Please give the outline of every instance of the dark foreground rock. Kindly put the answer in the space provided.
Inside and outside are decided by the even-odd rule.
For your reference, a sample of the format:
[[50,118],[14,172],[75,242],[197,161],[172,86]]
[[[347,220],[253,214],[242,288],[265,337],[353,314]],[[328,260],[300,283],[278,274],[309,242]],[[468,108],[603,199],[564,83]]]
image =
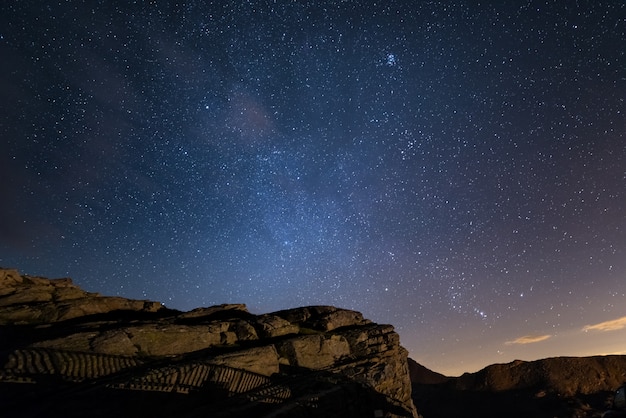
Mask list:
[[16,270],[0,269],[0,401],[3,417],[111,417],[171,417],[418,417],[412,401],[406,350],[399,345],[399,338],[392,326],[372,323],[357,312],[326,306],[306,307],[253,316],[242,304],[216,306],[183,312],[168,309],[156,302],[131,300],[85,292],[67,279],[52,280],[21,275]]
[[626,380],[626,356],[612,355],[588,357],[557,357],[528,362],[516,361],[505,364],[494,364],[474,373],[467,373],[460,377],[445,379],[422,370],[421,374],[412,376],[414,402],[426,418],[499,417],[575,418],[590,417],[601,417],[603,412],[610,408],[615,390]]

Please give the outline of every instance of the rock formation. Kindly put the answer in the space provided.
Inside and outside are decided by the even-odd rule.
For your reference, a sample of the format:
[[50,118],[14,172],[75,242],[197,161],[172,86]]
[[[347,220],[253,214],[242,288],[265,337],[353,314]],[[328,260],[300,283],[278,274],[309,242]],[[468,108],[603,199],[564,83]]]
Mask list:
[[246,417],[251,416],[284,417],[306,416],[311,417],[418,417],[412,401],[406,349],[402,348],[392,326],[372,323],[357,312],[326,306],[305,307],[254,316],[241,304],[215,306],[186,312],[171,310],[156,302],[132,300],[85,292],[67,279],[52,280],[22,275],[16,270],[0,269],[0,397],[4,416],[115,416]]
[[467,373],[459,377],[443,377],[421,366],[409,365],[412,369],[413,396],[414,402],[420,406],[420,412],[429,418],[498,417],[598,417],[610,407],[614,391],[626,380],[626,356],[616,355],[586,357],[557,357],[528,362],[519,360],[509,363],[491,365],[475,373]]

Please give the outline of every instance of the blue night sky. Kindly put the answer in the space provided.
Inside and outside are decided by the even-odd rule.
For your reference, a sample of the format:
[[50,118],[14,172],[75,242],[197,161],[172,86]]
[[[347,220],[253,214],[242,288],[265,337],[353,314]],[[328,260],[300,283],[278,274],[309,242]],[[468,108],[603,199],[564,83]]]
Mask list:
[[498,362],[563,355],[626,353],[626,4],[621,1],[268,1],[181,2],[23,1],[0,4],[0,265],[33,275],[71,278],[86,291],[159,301],[180,310],[223,303],[245,303],[253,314],[322,303],[357,310],[376,322],[394,324],[412,358],[435,371],[453,375]]

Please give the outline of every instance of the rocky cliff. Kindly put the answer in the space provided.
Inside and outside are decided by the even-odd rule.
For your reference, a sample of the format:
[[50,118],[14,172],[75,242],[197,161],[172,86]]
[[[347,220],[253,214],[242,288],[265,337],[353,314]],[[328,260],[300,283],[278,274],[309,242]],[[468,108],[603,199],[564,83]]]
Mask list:
[[402,348],[392,326],[372,323],[357,312],[326,306],[305,307],[254,316],[241,304],[216,306],[183,312],[168,309],[156,302],[131,300],[85,292],[67,279],[52,280],[22,275],[16,270],[0,269],[0,396],[4,416],[115,416],[246,417],[301,417],[418,417],[412,401],[406,350]]

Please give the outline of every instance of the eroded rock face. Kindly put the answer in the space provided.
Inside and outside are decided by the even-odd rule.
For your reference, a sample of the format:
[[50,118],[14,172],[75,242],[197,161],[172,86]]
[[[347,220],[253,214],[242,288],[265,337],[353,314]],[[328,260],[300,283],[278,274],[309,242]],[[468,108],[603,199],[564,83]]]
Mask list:
[[[167,309],[157,302],[131,300],[85,292],[67,279],[54,280],[20,275],[18,271],[0,269],[0,331],[7,337],[0,340],[0,349],[5,355],[5,363],[0,365],[0,385],[14,385],[18,382],[91,382],[92,387],[102,380],[104,389],[97,395],[106,397],[110,388],[146,391],[186,394],[202,393],[202,410],[216,416],[209,402],[219,402],[219,411],[232,411],[223,416],[301,416],[305,407],[309,416],[355,416],[416,417],[417,413],[412,402],[407,357],[392,326],[374,324],[357,312],[328,306],[304,307],[260,315],[250,314],[244,304],[231,304],[197,309],[184,313]],[[223,403],[230,398],[239,398],[236,409]],[[153,415],[166,411],[155,404]]]
[[336,335],[304,335],[292,338],[277,344],[279,353],[283,363],[291,366],[317,370],[330,367],[351,355],[351,349],[344,336]]
[[11,269],[0,269],[0,325],[9,324],[47,324],[82,317],[89,315],[104,314],[114,311],[156,312],[164,308],[159,302],[126,299],[121,297],[103,297],[96,293],[88,293],[73,284],[72,280],[68,278],[52,280],[39,277],[21,276],[17,270]]

